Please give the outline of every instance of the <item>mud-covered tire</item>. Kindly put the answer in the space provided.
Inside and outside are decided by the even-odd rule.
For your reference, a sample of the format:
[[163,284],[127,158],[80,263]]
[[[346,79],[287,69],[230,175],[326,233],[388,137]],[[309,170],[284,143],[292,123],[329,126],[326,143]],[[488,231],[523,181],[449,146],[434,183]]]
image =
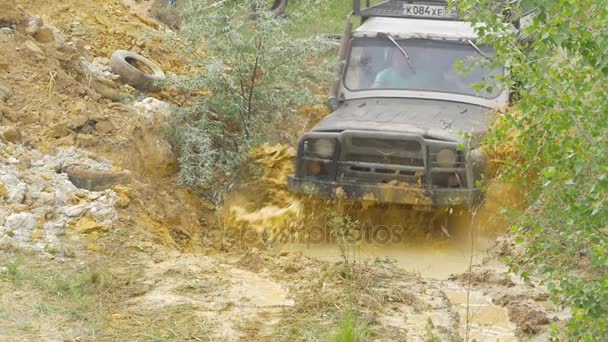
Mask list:
[[[138,90],[147,91],[151,91],[159,89],[155,82],[164,80],[166,76],[161,68],[156,65],[146,58],[136,53],[125,50],[116,50],[112,55],[109,63],[112,73],[119,75],[121,81],[132,86]],[[147,73],[137,68],[129,62],[131,61],[136,61],[144,65],[152,71],[152,74]]]

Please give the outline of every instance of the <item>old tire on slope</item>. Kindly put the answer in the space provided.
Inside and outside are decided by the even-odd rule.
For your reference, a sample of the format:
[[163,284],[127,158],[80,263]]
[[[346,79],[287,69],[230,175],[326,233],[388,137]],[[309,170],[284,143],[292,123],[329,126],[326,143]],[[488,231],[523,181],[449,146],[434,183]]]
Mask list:
[[[116,50],[112,55],[109,63],[112,73],[119,75],[121,81],[130,85],[139,90],[146,91],[157,90],[158,86],[154,83],[165,79],[165,75],[162,69],[146,58],[134,52],[123,50]],[[139,63],[150,69],[153,73],[147,73],[137,68],[134,64],[135,62]]]

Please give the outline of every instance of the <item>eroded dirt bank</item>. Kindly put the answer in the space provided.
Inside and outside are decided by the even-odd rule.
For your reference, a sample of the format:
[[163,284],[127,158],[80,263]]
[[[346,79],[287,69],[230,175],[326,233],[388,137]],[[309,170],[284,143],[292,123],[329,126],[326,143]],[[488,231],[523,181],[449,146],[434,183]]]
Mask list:
[[[293,152],[286,146],[262,146],[254,157],[262,165],[263,175],[251,192],[234,192],[223,208],[216,208],[193,192],[175,185],[176,157],[163,131],[172,108],[189,99],[170,93],[142,94],[111,79],[106,60],[116,48],[130,49],[148,56],[170,73],[183,74],[190,70],[158,37],[173,34],[148,16],[151,8],[145,2],[112,0],[46,2],[0,0],[0,163],[0,340],[15,341],[100,340],[226,340],[330,340],[349,327],[370,340],[395,341],[457,340],[546,340],[551,322],[559,324],[565,316],[546,303],[547,296],[541,286],[521,283],[499,260],[511,252],[512,244],[491,234],[476,241],[472,248],[467,240],[425,227],[429,214],[405,213],[401,208],[330,206],[324,202],[295,197],[284,190],[284,176],[290,171]],[[339,215],[361,212],[357,219],[373,226],[379,222],[399,226],[398,241],[341,245],[326,227],[345,226]],[[496,207],[478,215],[482,232],[495,232]],[[504,192],[496,191],[488,207],[507,202]],[[118,92],[127,97],[123,104],[110,98]],[[98,86],[98,81],[114,90],[109,93]]]

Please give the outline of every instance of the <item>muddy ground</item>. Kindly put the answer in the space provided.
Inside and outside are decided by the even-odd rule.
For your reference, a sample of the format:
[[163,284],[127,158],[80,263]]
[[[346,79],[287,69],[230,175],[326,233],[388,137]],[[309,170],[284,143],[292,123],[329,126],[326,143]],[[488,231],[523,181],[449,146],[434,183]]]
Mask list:
[[[550,323],[560,323],[568,315],[556,311],[547,301],[547,295],[542,287],[523,283],[507,273],[507,269],[493,257],[474,267],[470,273],[452,275],[445,279],[427,278],[404,269],[389,259],[329,262],[305,256],[300,252],[263,251],[251,249],[229,253],[184,253],[149,243],[120,242],[128,233],[115,229],[116,243],[109,255],[86,252],[77,247],[46,253],[19,251],[3,251],[1,255],[5,265],[0,283],[2,294],[0,302],[0,340],[213,340],[224,341],[247,340],[332,340],[341,330],[341,325],[351,314],[366,340],[388,341],[467,340],[487,341],[548,340]],[[418,258],[432,258],[434,251],[427,251]]]
[[[167,113],[190,98],[170,91],[146,95],[107,77],[107,59],[116,48],[138,51],[161,65],[168,74],[190,74],[191,68],[162,38],[176,34],[154,15],[154,1],[72,0],[53,2],[0,0],[0,149],[0,341],[58,341],[85,340],[120,341],[208,340],[219,341],[291,340],[323,341],[349,335],[376,341],[548,340],[551,323],[560,326],[568,315],[549,304],[543,286],[521,282],[500,260],[512,252],[513,243],[501,235],[499,208],[513,199],[501,186],[491,193],[485,210],[480,212],[475,244],[456,234],[449,236],[424,224],[429,216],[398,208],[359,208],[357,219],[366,224],[388,223],[404,227],[398,242],[342,243],[331,239],[311,242],[309,234],[318,224],[336,219],[327,213],[327,203],[296,198],[284,191],[284,175],[290,171],[293,151],[284,146],[264,146],[254,156],[264,172],[251,191],[234,192],[223,208],[217,208],[203,198],[175,184],[176,156],[164,132]],[[99,81],[114,89],[110,94],[95,85]],[[128,97],[125,102],[110,98],[117,92]],[[325,111],[321,108],[304,109],[302,115]],[[41,20],[31,24],[33,15],[39,15]],[[252,192],[258,204],[251,206]],[[284,237],[297,237],[299,243]]]

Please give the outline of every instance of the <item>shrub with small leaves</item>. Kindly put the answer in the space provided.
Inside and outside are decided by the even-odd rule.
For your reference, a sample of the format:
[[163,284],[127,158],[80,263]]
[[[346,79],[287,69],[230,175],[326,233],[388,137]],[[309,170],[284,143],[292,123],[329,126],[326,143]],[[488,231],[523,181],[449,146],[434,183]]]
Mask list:
[[[314,1],[307,2],[308,6],[300,6],[301,13],[291,13],[287,18],[276,17],[271,11],[249,12],[252,2],[218,2],[209,6],[207,2],[192,2],[185,9],[186,24],[183,29],[183,36],[189,40],[191,48],[203,47],[206,57],[193,58],[192,62],[205,68],[203,73],[178,79],[175,85],[190,93],[206,92],[208,96],[202,96],[190,107],[182,110],[174,125],[174,137],[179,150],[180,182],[185,185],[215,189],[215,198],[221,197],[222,189],[235,183],[246,168],[250,148],[265,142],[294,142],[298,132],[304,128],[305,120],[299,116],[296,109],[319,101],[312,91],[318,83],[329,79],[330,69],[326,56],[332,45],[322,37],[294,38],[290,33],[293,29],[294,22],[317,11]],[[256,8],[266,8],[267,2],[255,0]]]
[[524,18],[529,12],[531,20],[521,20],[523,33],[528,38],[522,41],[505,16],[491,9],[498,2],[491,0],[459,0],[458,4],[463,14],[476,24],[482,42],[495,46],[499,61],[510,64],[511,73],[507,81],[518,89],[518,100],[513,109],[488,136],[487,143],[496,146],[513,137],[515,131],[517,151],[510,160],[506,160],[503,174],[526,186],[530,208],[523,214],[514,229],[518,241],[527,247],[523,257],[515,263],[524,277],[533,274],[541,277],[551,292],[553,299],[560,305],[573,308],[567,338],[573,340],[595,341],[608,340],[608,86],[608,31],[605,24],[608,20],[608,3],[604,0],[522,0],[507,6],[513,18]]

